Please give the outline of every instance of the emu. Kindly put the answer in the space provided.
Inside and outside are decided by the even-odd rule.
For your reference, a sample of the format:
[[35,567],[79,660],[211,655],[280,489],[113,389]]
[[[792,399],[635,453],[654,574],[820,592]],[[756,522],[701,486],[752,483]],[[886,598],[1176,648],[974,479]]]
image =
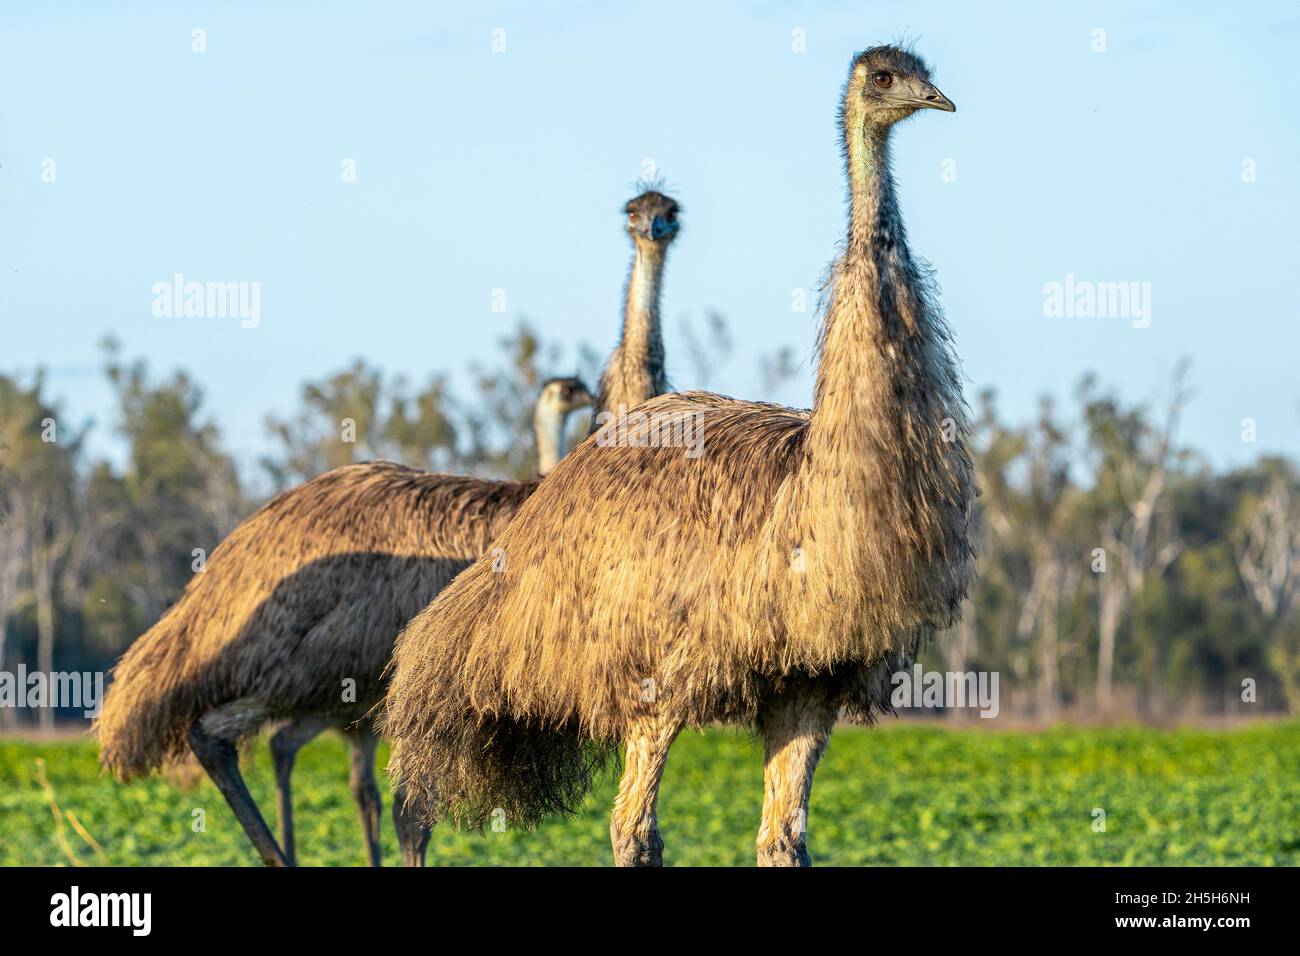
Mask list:
[[949,332],[923,265],[911,257],[890,171],[890,132],[918,109],[954,110],[919,57],[895,46],[870,48],[853,59],[839,117],[850,192],[847,237],[826,281],[813,410],[803,411],[700,392],[666,395],[642,406],[640,420],[691,416],[704,423],[704,454],[696,458],[640,440],[606,442],[601,431],[568,454],[494,544],[509,558],[503,574],[479,559],[407,626],[397,641],[384,725],[393,745],[390,770],[422,820],[450,815],[477,826],[500,807],[512,825],[532,826],[547,814],[578,810],[596,772],[623,746],[623,772],[609,827],[614,858],[619,865],[662,865],[656,798],[669,749],[680,729],[721,721],[751,726],[765,741],[764,802],[755,846],[759,865],[808,865],[806,822],[813,774],[840,712],[868,721],[889,708],[889,675],[913,659],[923,638],[955,621],[973,571],[969,518],[974,489],[966,440],[968,416]]
[[[371,863],[378,863],[379,795],[373,781],[375,734],[360,722],[381,698],[393,641],[403,625],[462,569],[483,553],[539,482],[497,481],[428,473],[380,462],[336,469],[275,498],[232,532],[174,606],[122,656],[97,725],[102,763],[123,779],[141,776],[192,751],[226,799],[265,864],[290,865],[294,860],[289,776],[297,749],[326,727],[345,725],[352,750],[353,786],[365,826]],[[676,201],[650,190],[624,207],[634,249],[620,341],[602,378],[602,393],[636,405],[654,395],[637,391],[664,380],[658,305],[665,255],[678,230]],[[283,846],[278,845],[245,787],[236,758],[236,743],[270,721],[289,721],[273,738]],[[579,381],[570,379],[547,383],[557,404],[538,409],[539,453],[544,471],[558,460],[564,414],[593,401]],[[392,808],[405,863],[421,865],[429,832],[408,813],[399,791]],[[349,702],[340,703],[348,680],[356,685]]]
[[[94,728],[101,745],[101,763],[126,780],[184,758],[186,744],[221,791],[265,864],[296,864],[290,779],[297,751],[326,728],[341,728],[349,747],[351,789],[361,817],[370,865],[379,866],[381,798],[373,776],[377,737],[365,714],[383,694],[381,675],[395,637],[407,619],[485,548],[508,514],[535,488],[537,481],[497,481],[424,472],[380,460],[337,468],[275,497],[237,527],[214,551],[204,573],[195,577],[175,605],[125,652]],[[247,790],[238,766],[237,742],[272,721],[283,724],[271,738],[282,843],[277,845]],[[557,462],[568,414],[595,401],[581,380],[561,377],[544,383],[535,416],[540,465],[548,471]],[[393,810],[404,863],[421,866],[429,834],[405,814],[398,800]]]

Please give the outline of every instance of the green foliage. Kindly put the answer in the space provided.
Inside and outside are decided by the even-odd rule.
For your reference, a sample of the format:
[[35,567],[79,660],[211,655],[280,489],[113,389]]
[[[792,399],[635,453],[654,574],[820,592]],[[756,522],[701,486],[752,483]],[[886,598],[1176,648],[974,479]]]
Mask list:
[[[1045,733],[954,731],[892,722],[876,729],[839,728],[816,777],[809,822],[810,848],[816,862],[831,865],[1300,865],[1300,724],[1257,724],[1233,731],[1059,728]],[[115,865],[255,865],[255,855],[216,789],[206,781],[187,793],[158,778],[123,786],[99,775],[91,742],[0,743],[0,865],[67,865],[68,857],[57,843],[48,797],[36,783],[35,759],[43,756],[59,807],[73,812]],[[671,752],[659,809],[668,865],[753,865],[753,843],[762,797],[761,746],[741,733],[713,730],[682,735]],[[609,865],[608,816],[615,785],[607,780],[576,819],[547,823],[535,832],[463,833],[444,826],[435,830],[428,857],[432,865]],[[303,750],[294,779],[300,856],[304,865],[363,865],[360,829],[346,784],[346,754],[338,737],[325,737]],[[273,813],[273,787],[268,750],[259,742],[247,775],[251,791],[263,809]],[[384,822],[385,859],[396,863],[395,839],[387,815]],[[67,835],[74,853],[89,864],[94,852],[74,834]],[[195,809],[206,811],[206,833],[191,830]],[[1106,832],[1094,832],[1095,809],[1105,811]]]

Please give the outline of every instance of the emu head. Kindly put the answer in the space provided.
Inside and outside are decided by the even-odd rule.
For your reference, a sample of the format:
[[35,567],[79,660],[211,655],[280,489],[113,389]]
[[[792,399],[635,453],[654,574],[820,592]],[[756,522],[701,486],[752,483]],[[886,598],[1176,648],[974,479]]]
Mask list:
[[863,51],[854,60],[844,102],[844,120],[849,127],[869,126],[885,128],[911,115],[918,109],[935,109],[953,113],[956,106],[932,83],[930,69],[923,59],[910,51],[896,46],[876,46]]
[[650,243],[665,248],[675,237],[679,229],[678,216],[680,209],[679,204],[672,198],[655,190],[647,190],[628,202],[624,208],[627,217],[626,228],[636,243]]
[[595,404],[595,398],[581,379],[576,377],[559,377],[550,379],[543,383],[538,404],[550,411],[562,416],[581,408],[590,407]]

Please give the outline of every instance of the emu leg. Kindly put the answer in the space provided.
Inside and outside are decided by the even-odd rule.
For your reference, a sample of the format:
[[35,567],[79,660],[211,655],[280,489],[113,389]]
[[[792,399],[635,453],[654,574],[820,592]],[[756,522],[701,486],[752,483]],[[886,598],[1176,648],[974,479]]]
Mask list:
[[192,724],[187,734],[191,750],[222,793],[265,865],[282,867],[288,864],[247,789],[239,770],[236,743],[230,738],[218,736],[203,729],[201,720]]
[[289,723],[279,729],[270,740],[277,790],[277,812],[281,837],[281,846],[288,865],[297,866],[292,807],[291,776],[298,751],[330,725],[325,721],[314,718],[304,718]]
[[764,704],[759,717],[759,729],[763,736],[765,749],[765,793],[761,821],[756,843],[758,866],[812,866],[806,843],[808,807],[814,771],[825,750],[839,709],[814,685],[801,682]]
[[626,750],[624,770],[612,814],[610,831],[615,865],[620,866],[662,866],[663,842],[658,830],[657,815],[657,797],[669,749],[681,727],[677,721],[664,718],[647,717],[638,719],[628,730],[625,739]]
[[430,830],[420,822],[416,815],[407,809],[404,794],[400,789],[394,792],[392,814],[401,853],[403,866],[410,867],[423,867],[425,863],[425,855],[430,836]]
[[383,865],[380,841],[380,825],[382,801],[375,779],[374,766],[378,740],[371,725],[367,722],[360,725],[350,725],[344,729],[344,736],[348,743],[350,759],[349,784],[358,808],[365,838],[369,866],[376,867]]

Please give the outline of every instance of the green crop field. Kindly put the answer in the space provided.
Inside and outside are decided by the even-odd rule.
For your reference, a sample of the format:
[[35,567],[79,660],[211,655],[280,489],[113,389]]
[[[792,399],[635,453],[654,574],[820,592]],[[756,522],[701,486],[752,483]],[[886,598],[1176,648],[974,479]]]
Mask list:
[[[820,864],[1118,864],[1229,864],[1300,865],[1300,723],[1257,724],[1237,730],[1061,729],[1036,733],[956,731],[891,721],[879,729],[839,728],[817,774],[809,825],[811,855]],[[99,776],[92,742],[0,742],[0,865],[68,865],[74,858],[87,864],[252,865],[257,859],[218,792],[207,782],[185,791],[159,778],[124,786]],[[668,865],[752,865],[754,832],[762,796],[761,749],[745,735],[720,730],[685,734],[673,748],[662,792],[660,818]],[[429,857],[431,865],[609,865],[607,820],[615,784],[608,780],[594,793],[580,817],[549,823],[535,832],[466,833],[443,827],[434,832]],[[299,757],[295,794],[300,862],[306,865],[360,865],[364,859],[360,831],[347,787],[345,751],[339,738],[313,742]],[[251,753],[250,788],[265,812],[274,813],[269,755],[263,742]],[[395,838],[385,815],[385,860],[396,863]],[[204,812],[206,829],[195,833],[196,809]],[[1093,823],[1104,810],[1104,833]]]

